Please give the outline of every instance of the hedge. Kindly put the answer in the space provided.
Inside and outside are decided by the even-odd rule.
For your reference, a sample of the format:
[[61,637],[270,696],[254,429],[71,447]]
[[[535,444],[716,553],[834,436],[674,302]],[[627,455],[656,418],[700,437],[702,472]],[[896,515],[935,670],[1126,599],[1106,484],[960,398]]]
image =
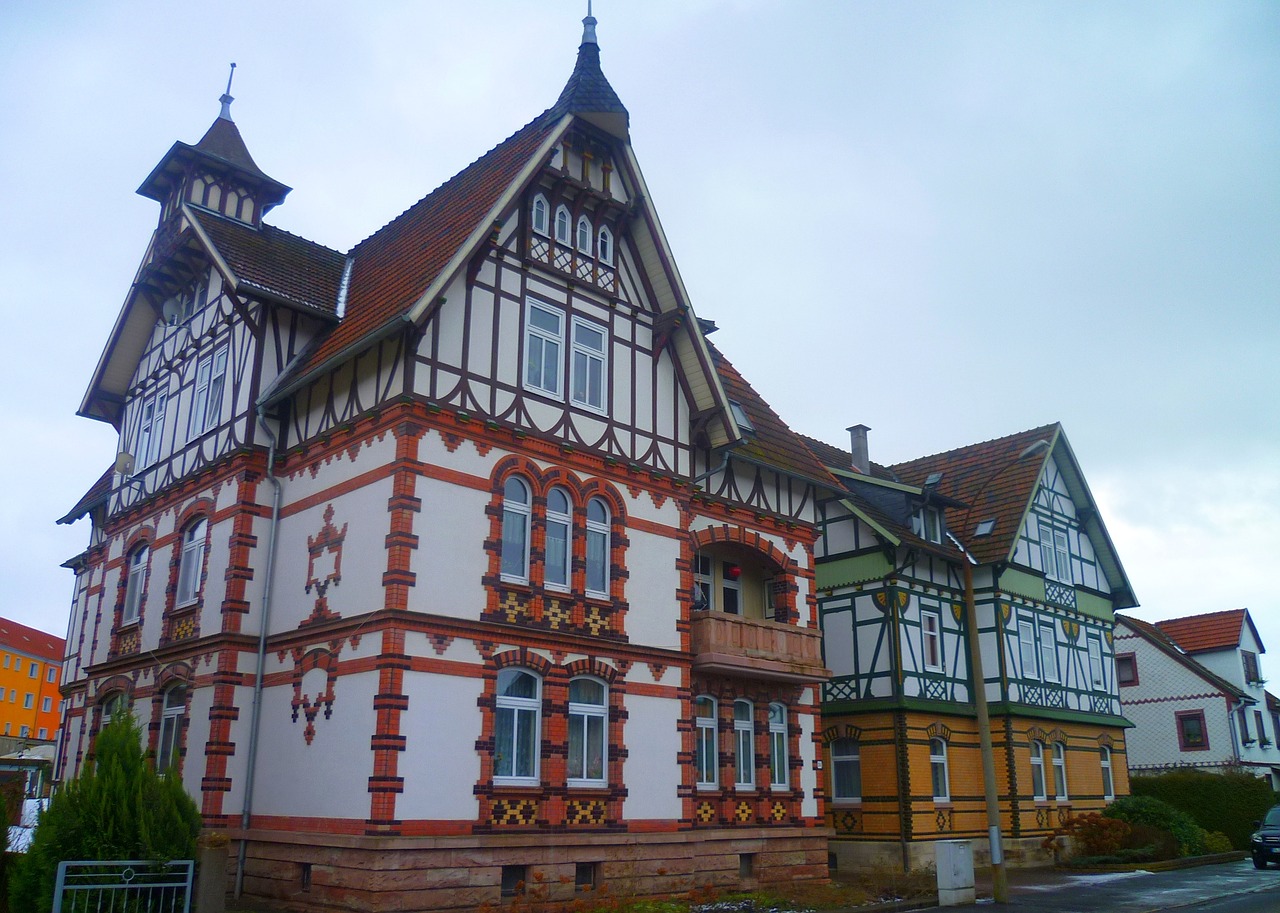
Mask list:
[[1262,819],[1267,810],[1279,800],[1265,778],[1259,778],[1243,772],[1217,774],[1191,769],[1180,769],[1154,776],[1132,776],[1130,783],[1131,793],[1136,796],[1145,796],[1159,799],[1190,815],[1200,827],[1210,832],[1220,832],[1226,835],[1235,849],[1248,849],[1254,821]]

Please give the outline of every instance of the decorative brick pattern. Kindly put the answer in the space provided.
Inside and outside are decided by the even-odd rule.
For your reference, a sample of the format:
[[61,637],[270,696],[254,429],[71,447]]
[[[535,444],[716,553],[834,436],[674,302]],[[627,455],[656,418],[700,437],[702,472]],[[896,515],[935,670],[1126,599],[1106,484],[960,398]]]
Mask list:
[[539,803],[530,799],[514,800],[500,799],[493,802],[491,808],[491,822],[497,826],[531,826],[538,823],[539,811]]

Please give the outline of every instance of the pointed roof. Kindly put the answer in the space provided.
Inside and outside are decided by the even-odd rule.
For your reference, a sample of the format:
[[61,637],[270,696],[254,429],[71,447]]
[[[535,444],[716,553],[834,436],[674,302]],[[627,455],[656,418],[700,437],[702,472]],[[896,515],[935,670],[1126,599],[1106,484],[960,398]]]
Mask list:
[[1160,628],[1158,623],[1154,625],[1126,614],[1116,613],[1116,627],[1125,626],[1178,663],[1196,674],[1220,691],[1238,700],[1253,702],[1251,696],[1225,679],[1208,669],[1188,655],[1186,651]]
[[1266,652],[1264,647],[1247,609],[1242,608],[1195,615],[1155,622],[1157,628],[1187,653],[1192,654],[1223,650],[1234,650],[1240,647],[1244,626],[1248,625],[1261,652]]
[[584,31],[574,70],[551,111],[554,115],[575,114],[617,138],[628,141],[629,114],[603,73],[600,64],[600,50],[595,33],[596,19],[589,14],[583,21]]
[[175,184],[191,162],[200,160],[215,170],[233,172],[246,183],[257,189],[260,211],[265,212],[283,201],[291,188],[265,174],[254,161],[224,102],[222,111],[195,146],[180,141],[175,143],[138,188],[139,194],[162,203],[167,199]]
[[87,514],[99,505],[106,502],[110,495],[114,472],[114,465],[108,467],[102,475],[65,515],[57,520],[56,524],[71,524]]

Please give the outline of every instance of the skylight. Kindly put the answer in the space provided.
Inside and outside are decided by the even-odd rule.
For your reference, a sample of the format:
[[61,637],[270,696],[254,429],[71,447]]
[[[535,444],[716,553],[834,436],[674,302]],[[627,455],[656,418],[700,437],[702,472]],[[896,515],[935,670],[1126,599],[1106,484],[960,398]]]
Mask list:
[[740,403],[730,400],[729,404],[733,417],[740,430],[748,432],[753,432],[756,430],[747,415]]
[[996,519],[984,519],[978,523],[974,533],[975,537],[989,536],[992,533],[996,524]]
[[933,472],[929,474],[924,483],[924,487],[929,488],[934,487],[940,483],[944,473],[940,472]]

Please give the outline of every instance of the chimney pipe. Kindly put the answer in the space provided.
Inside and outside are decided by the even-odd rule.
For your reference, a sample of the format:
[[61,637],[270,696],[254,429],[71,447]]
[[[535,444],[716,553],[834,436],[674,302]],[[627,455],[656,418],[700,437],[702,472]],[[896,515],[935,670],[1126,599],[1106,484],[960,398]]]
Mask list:
[[870,474],[870,465],[867,434],[871,429],[863,424],[857,424],[846,429],[850,434],[851,440],[852,468],[856,471],[866,474]]

